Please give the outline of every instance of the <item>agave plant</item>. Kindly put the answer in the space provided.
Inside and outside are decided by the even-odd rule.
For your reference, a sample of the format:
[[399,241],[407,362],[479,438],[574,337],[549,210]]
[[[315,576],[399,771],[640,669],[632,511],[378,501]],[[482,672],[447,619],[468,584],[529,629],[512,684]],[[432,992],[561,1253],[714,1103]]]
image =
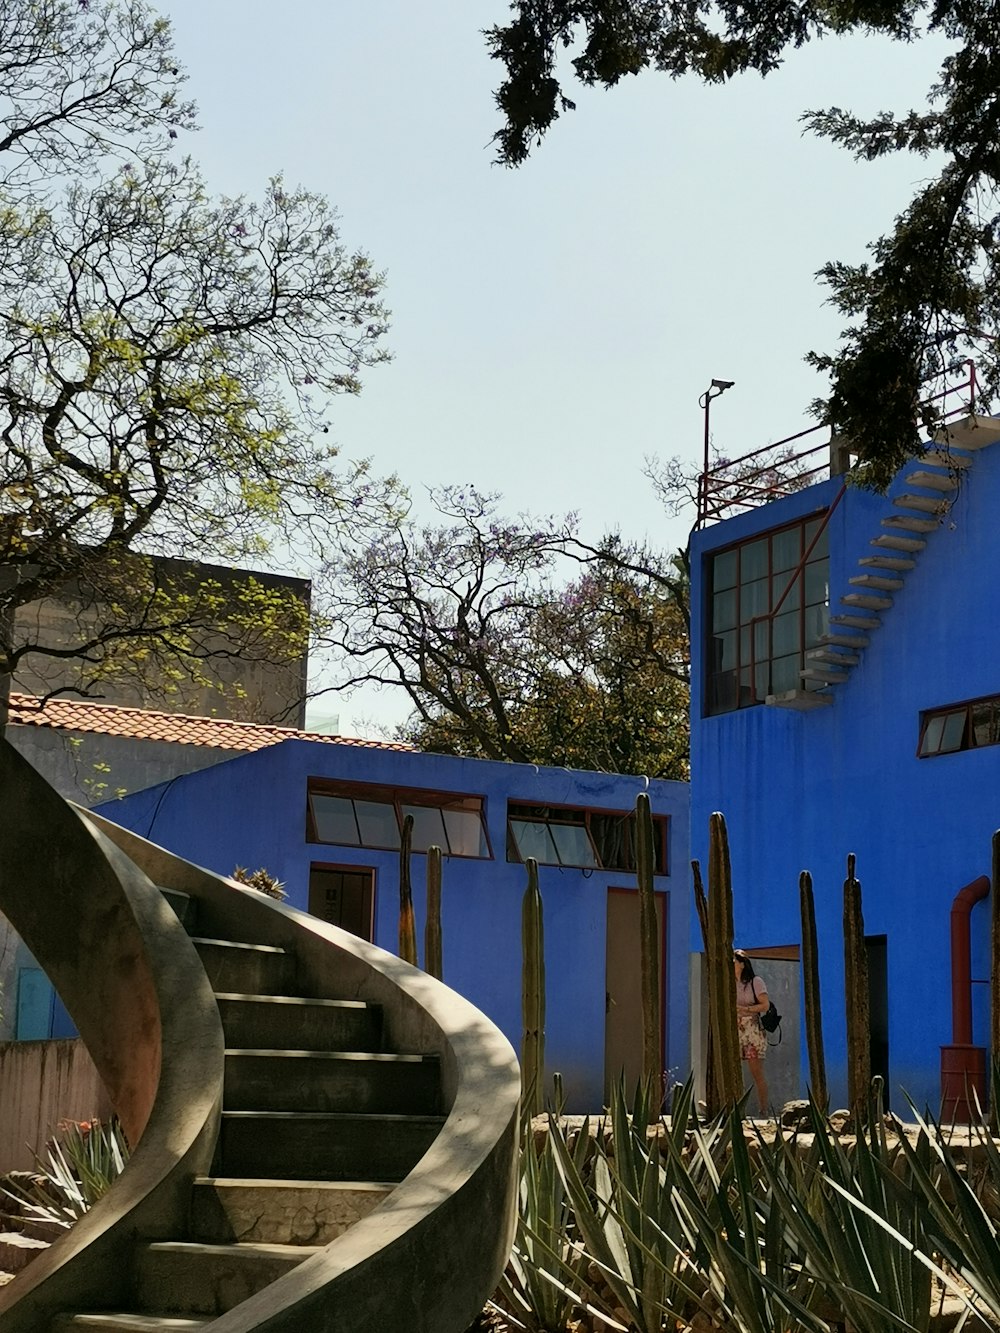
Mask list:
[[122,1171],[129,1155],[129,1148],[116,1120],[107,1125],[95,1119],[88,1122],[64,1121],[60,1126],[64,1138],[48,1142],[45,1162],[36,1156],[37,1173],[31,1186],[25,1188],[10,1184],[1,1191],[18,1204],[22,1213],[34,1219],[68,1228],[93,1206]]

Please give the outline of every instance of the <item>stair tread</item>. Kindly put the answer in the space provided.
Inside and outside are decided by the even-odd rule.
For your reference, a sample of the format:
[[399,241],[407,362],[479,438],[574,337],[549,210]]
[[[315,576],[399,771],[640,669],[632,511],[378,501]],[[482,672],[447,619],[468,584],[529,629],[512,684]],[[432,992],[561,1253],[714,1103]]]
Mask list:
[[204,1328],[212,1322],[212,1318],[179,1317],[175,1315],[161,1315],[146,1313],[107,1312],[102,1314],[94,1313],[67,1314],[60,1317],[60,1324],[64,1327],[97,1328],[119,1328],[128,1333],[163,1333]]
[[219,1243],[192,1241],[169,1240],[148,1242],[141,1247],[146,1251],[158,1253],[189,1254],[210,1254],[216,1256],[250,1260],[256,1257],[290,1258],[302,1260],[322,1251],[323,1246],[290,1244],[269,1242],[235,1242]]
[[926,540],[914,537],[908,537],[891,533],[886,533],[872,539],[870,544],[878,548],[900,550],[916,553],[925,549],[927,545]]
[[819,640],[820,644],[850,648],[863,648],[869,645],[870,641],[866,634],[847,634],[829,633],[821,636]]
[[878,555],[859,558],[859,566],[871,568],[904,571],[912,570],[917,565],[915,560],[901,556],[893,556]]
[[764,703],[768,706],[779,707],[797,711],[808,711],[819,707],[830,706],[833,702],[833,695],[813,690],[794,689],[767,696]]
[[937,519],[923,519],[913,515],[900,515],[883,518],[881,523],[884,527],[912,532],[932,532],[940,525]]
[[936,431],[933,438],[935,443],[968,450],[974,450],[993,444],[1000,436],[1000,422],[995,418],[972,414],[956,420]]
[[881,619],[875,615],[859,614],[836,614],[830,616],[830,625],[843,625],[860,629],[873,630],[881,627]]
[[849,577],[849,584],[855,586],[870,587],[887,591],[897,591],[903,587],[903,580],[879,575],[866,574]]
[[439,1056],[432,1054],[408,1054],[388,1052],[364,1052],[278,1048],[257,1048],[239,1047],[225,1049],[226,1057],[249,1057],[282,1058],[356,1062],[372,1062],[419,1065],[439,1063]]
[[899,508],[908,509],[939,515],[946,513],[950,505],[950,501],[937,499],[927,496],[914,495],[905,493],[892,499],[893,505]]
[[929,489],[945,492],[957,491],[958,483],[955,478],[945,473],[932,473],[921,469],[906,476],[905,480],[907,484]]
[[916,457],[914,461],[927,465],[959,469],[965,469],[971,466],[973,460],[963,455],[951,453],[946,447],[939,449],[931,449]]
[[858,664],[859,658],[856,653],[846,652],[837,652],[823,647],[806,651],[806,661],[813,663],[824,663],[832,665],[852,666]]
[[279,946],[275,946],[208,937],[192,936],[192,942],[196,945],[205,945],[277,955],[287,955],[289,951]]
[[381,1006],[364,1001],[251,993],[228,992],[214,991],[216,1000],[296,1006],[315,1006],[357,1011],[376,1010]]
[[398,1182],[371,1180],[347,1180],[341,1181],[255,1177],[199,1176],[192,1181],[195,1186],[225,1189],[245,1188],[254,1190],[270,1188],[284,1190],[304,1189],[334,1192],[338,1190],[382,1192],[387,1192],[394,1188]]
[[888,609],[894,604],[891,597],[860,593],[843,594],[840,599],[841,603],[848,606],[854,606],[877,610]]

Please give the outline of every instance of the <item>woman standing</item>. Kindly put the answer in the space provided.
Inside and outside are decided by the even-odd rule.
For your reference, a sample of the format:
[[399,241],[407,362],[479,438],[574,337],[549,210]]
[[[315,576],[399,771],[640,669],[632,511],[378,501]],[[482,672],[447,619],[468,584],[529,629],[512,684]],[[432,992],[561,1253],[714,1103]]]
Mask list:
[[769,1111],[769,1092],[763,1065],[768,1045],[765,1032],[760,1024],[760,1015],[768,1010],[770,1003],[764,979],[757,975],[747,955],[742,950],[734,950],[734,964],[736,979],[737,1020],[741,1058],[745,1062],[754,1081],[761,1115],[767,1115]]

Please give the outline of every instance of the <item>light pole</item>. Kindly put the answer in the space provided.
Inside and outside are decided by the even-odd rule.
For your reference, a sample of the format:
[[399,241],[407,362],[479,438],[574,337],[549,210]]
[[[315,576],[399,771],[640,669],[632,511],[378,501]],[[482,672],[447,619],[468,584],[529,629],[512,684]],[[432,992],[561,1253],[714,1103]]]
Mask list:
[[735,382],[713,378],[708,389],[699,398],[699,404],[703,409],[704,425],[703,469],[698,490],[698,516],[699,526],[707,512],[708,480],[710,457],[710,402],[733,386]]

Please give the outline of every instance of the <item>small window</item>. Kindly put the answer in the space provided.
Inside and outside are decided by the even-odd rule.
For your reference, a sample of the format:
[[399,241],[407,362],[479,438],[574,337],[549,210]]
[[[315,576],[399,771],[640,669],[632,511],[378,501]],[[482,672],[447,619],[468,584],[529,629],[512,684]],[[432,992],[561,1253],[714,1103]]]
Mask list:
[[[601,869],[634,872],[636,867],[634,842],[635,812],[611,812],[569,807],[539,806],[510,802],[508,806],[508,837],[507,860],[524,861],[532,857],[541,864],[587,869]],[[667,856],[666,849],[667,817],[654,815],[654,873],[666,874]]]
[[1000,743],[1000,696],[990,696],[963,704],[928,711],[923,714],[918,749],[918,757],[929,757],[962,751]]
[[310,842],[398,851],[404,819],[408,814],[413,817],[412,849],[416,852],[426,852],[430,846],[437,845],[449,856],[489,858],[491,854],[483,818],[483,797],[432,793],[416,789],[388,789],[366,784],[346,784],[312,779],[308,789],[306,838]]

